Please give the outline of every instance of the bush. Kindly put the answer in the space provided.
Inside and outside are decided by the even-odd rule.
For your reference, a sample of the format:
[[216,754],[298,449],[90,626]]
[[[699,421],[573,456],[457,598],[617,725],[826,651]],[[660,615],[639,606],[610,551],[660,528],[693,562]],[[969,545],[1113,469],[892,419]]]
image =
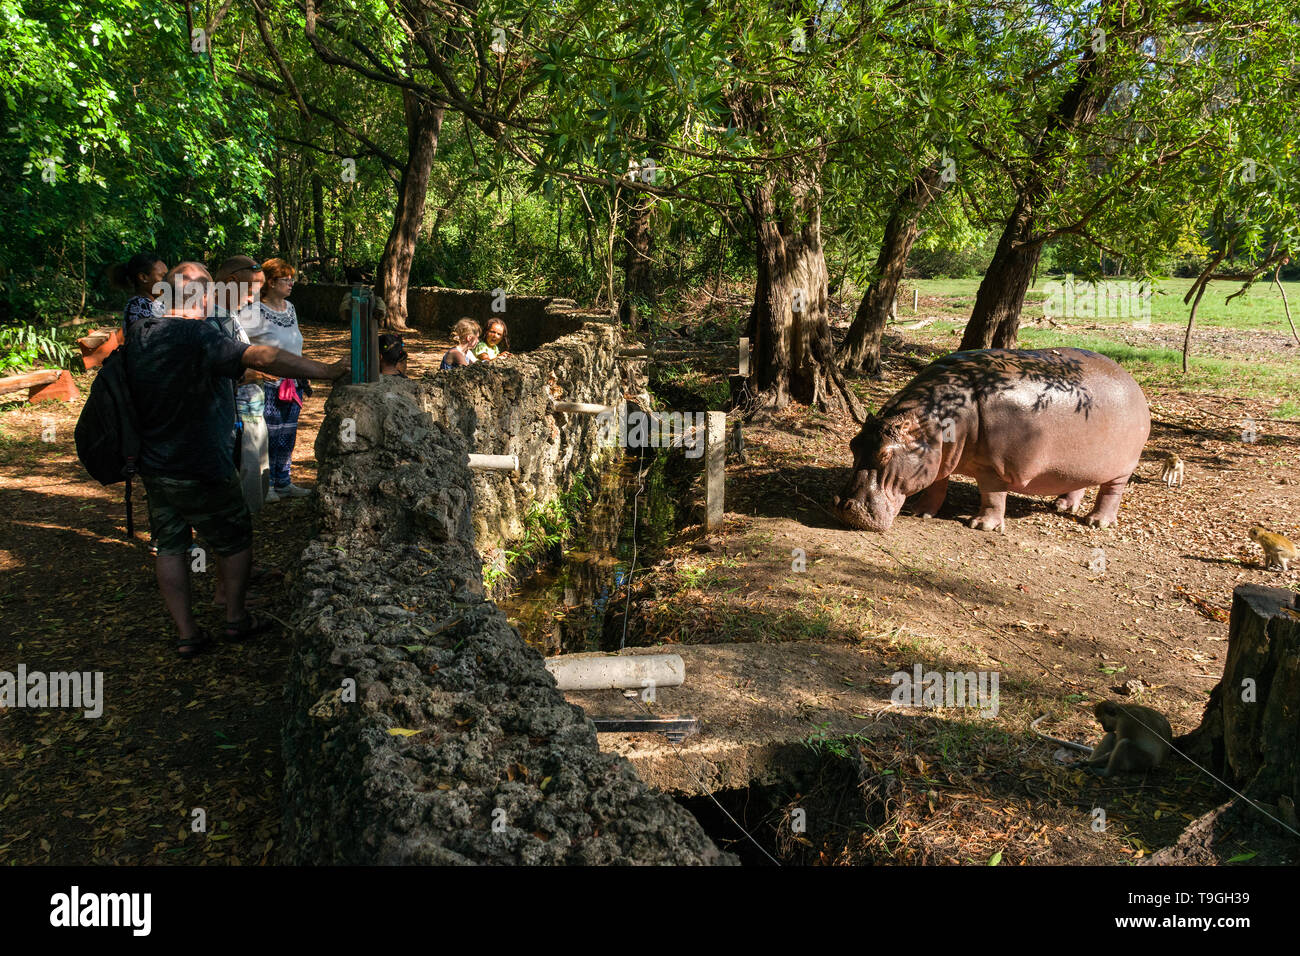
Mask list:
[[991,233],[983,242],[960,245],[939,244],[934,249],[924,249],[919,243],[910,254],[905,274],[907,278],[938,279],[945,278],[950,279],[977,278],[983,276],[992,260],[997,245],[997,236]]
[[67,330],[29,325],[0,327],[0,373],[14,373],[49,366],[69,369],[73,360],[79,353],[70,340],[72,334]]

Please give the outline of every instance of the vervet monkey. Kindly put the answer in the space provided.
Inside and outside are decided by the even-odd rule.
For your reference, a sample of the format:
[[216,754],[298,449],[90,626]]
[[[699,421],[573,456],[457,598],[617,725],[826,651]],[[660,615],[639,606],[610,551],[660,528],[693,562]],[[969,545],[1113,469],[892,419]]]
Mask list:
[[1151,708],[1134,704],[1118,704],[1108,700],[1095,704],[1094,713],[1106,734],[1084,766],[1101,777],[1109,777],[1117,773],[1144,772],[1159,767],[1171,749],[1172,729],[1166,718]]
[[1170,489],[1176,485],[1180,487],[1183,483],[1184,473],[1184,463],[1176,453],[1170,452],[1164,460],[1161,478]]
[[1283,535],[1268,531],[1261,526],[1253,526],[1248,533],[1249,538],[1260,546],[1264,552],[1264,566],[1267,570],[1278,566],[1283,571],[1287,571],[1289,561],[1296,559],[1298,555],[1296,545]]
[[1093,748],[1086,745],[1052,736],[1044,733],[1038,729],[1038,724],[1049,716],[1045,713],[1031,722],[1031,729],[1036,735],[1061,747],[1088,755],[1093,754]]

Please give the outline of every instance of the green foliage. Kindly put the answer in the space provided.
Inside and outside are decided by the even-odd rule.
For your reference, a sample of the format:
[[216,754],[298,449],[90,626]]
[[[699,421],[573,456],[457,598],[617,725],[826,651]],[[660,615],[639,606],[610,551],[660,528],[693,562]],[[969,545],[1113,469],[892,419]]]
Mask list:
[[908,274],[927,279],[953,279],[981,277],[991,261],[997,242],[996,233],[987,233],[983,235],[972,235],[938,238],[933,242],[918,243],[908,260]]
[[62,330],[45,328],[32,325],[0,327],[0,374],[52,366],[60,368],[70,368],[74,358],[79,354]]
[[[80,314],[93,299],[108,296],[104,270],[138,251],[156,249],[169,264],[182,257],[214,258],[248,243],[257,233],[268,146],[264,104],[233,77],[224,59],[192,51],[182,8],[162,0],[0,0],[0,113],[6,133],[0,147],[0,215],[7,233],[0,251],[0,318],[27,319],[34,315]],[[116,295],[100,300],[118,304]]]
[[[895,196],[940,155],[953,160],[957,179],[925,215],[911,265],[915,275],[979,275],[1024,181],[1035,176],[1051,186],[1034,199],[1035,229],[1047,238],[1041,271],[1165,273],[1198,268],[1224,248],[1245,268],[1276,248],[1300,248],[1294,120],[1297,21],[1283,11],[1237,2],[1210,5],[1215,17],[1190,24],[1184,0],[1151,0],[1132,16],[1091,0],[1019,4],[868,1],[853,7],[816,1],[610,4],[561,0],[539,14],[534,0],[501,0],[465,7],[346,0],[320,8],[319,38],[365,71],[325,62],[306,36],[303,6],[290,0],[262,0],[271,39],[309,108],[304,111],[259,37],[246,2],[232,6],[206,50],[194,51],[182,5],[158,0],[0,0],[0,111],[6,134],[0,145],[0,322],[84,313],[91,305],[118,304],[101,279],[106,266],[142,249],[212,262],[234,252],[327,259],[320,276],[340,279],[339,263],[374,268],[387,241],[409,140],[403,91],[445,103],[450,82],[476,106],[444,115],[411,282],[549,293],[590,301],[624,260],[623,228],[636,200],[628,166],[655,157],[650,217],[661,311],[692,283],[754,272],[755,212],[737,201],[764,184],[784,229],[819,202],[831,274],[865,289]],[[1100,22],[1108,28],[1095,77],[1111,92],[1093,120],[1055,123]],[[438,67],[416,37],[437,37]],[[733,316],[709,334],[735,336]],[[506,48],[488,48],[496,29],[504,30]],[[324,235],[316,236],[313,211],[319,201]],[[213,9],[192,7],[197,26]]]
[[830,755],[837,758],[846,759],[855,756],[858,748],[871,742],[869,737],[859,733],[847,734],[835,734],[830,731],[831,722],[824,722],[816,725],[816,731],[803,740],[803,744],[819,755]]
[[[568,490],[544,503],[533,503],[526,512],[523,521],[523,534],[505,553],[505,570],[522,562],[532,562],[548,554],[554,556],[573,533],[575,518],[591,501],[592,494],[583,475],[577,475]],[[499,573],[493,576],[493,581],[500,577]]]

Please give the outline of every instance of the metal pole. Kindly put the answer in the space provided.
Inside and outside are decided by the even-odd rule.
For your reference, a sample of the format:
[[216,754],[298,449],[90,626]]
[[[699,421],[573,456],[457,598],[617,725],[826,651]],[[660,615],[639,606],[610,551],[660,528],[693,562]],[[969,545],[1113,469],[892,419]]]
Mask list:
[[362,328],[360,312],[360,285],[354,284],[351,289],[351,338],[350,342],[351,364],[351,383],[356,384],[366,381],[363,359],[363,345]]
[[378,339],[378,317],[373,300],[373,292],[367,288],[365,292],[365,299],[368,305],[365,322],[367,329],[367,357],[366,366],[367,382],[377,382],[380,377],[379,348]]

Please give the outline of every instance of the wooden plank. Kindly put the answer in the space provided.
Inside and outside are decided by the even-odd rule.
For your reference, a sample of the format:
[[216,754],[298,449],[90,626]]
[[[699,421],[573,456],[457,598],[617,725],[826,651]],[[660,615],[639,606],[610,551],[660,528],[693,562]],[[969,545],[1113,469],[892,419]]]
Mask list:
[[57,380],[59,374],[59,370],[41,370],[38,371],[0,378],[0,394],[5,394],[26,389],[50,384]]

